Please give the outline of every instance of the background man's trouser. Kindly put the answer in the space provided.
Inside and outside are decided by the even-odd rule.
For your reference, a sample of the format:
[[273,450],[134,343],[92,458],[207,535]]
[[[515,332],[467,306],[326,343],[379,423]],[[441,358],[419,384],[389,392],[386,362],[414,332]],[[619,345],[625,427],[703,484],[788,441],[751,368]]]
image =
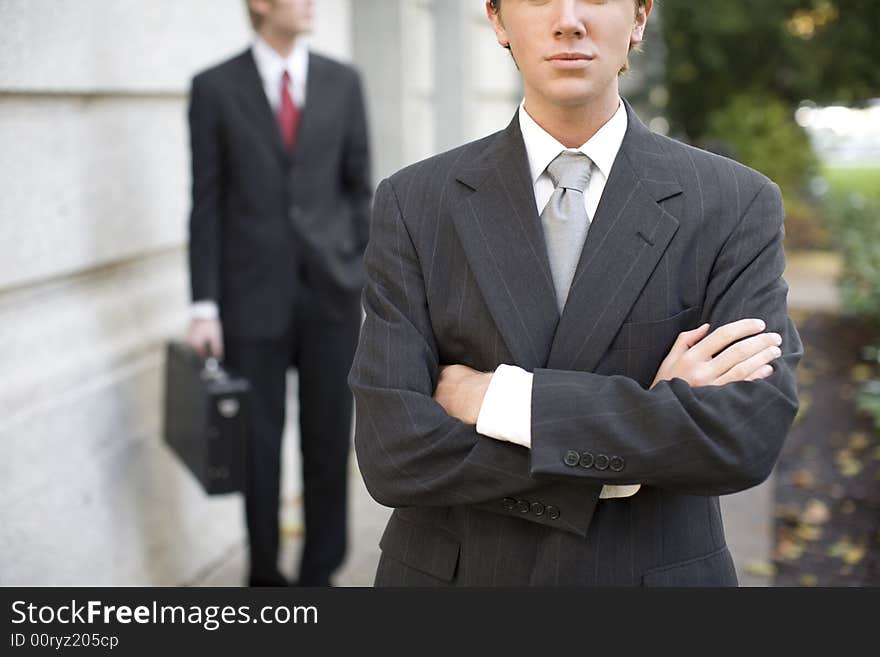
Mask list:
[[357,343],[361,315],[359,295],[352,295],[329,311],[307,288],[303,288],[295,311],[290,334],[280,339],[247,340],[226,337],[226,364],[251,382],[251,430],[247,453],[246,517],[250,543],[249,585],[280,585],[286,583],[278,568],[280,468],[281,444],[285,417],[286,373],[289,366],[298,369],[300,439],[304,504],[305,539],[298,576],[299,585],[329,586],[331,573],[343,562],[347,539],[347,470],[353,401],[346,381]]

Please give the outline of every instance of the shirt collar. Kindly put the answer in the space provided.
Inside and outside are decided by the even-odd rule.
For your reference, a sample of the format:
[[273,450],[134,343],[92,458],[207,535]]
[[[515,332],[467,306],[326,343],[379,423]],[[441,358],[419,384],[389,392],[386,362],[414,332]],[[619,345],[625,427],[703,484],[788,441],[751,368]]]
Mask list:
[[577,149],[568,149],[534,121],[525,109],[523,100],[519,108],[519,123],[529,163],[533,186],[551,162],[564,150],[577,150],[586,154],[607,180],[608,176],[622,144],[628,125],[628,118],[624,104],[620,102],[616,112],[589,140]]
[[285,58],[280,55],[257,33],[253,44],[252,50],[256,65],[261,77],[266,81],[275,83],[280,80],[284,70],[288,71],[295,84],[301,83],[307,74],[308,58],[308,48],[304,39],[298,39],[291,53]]

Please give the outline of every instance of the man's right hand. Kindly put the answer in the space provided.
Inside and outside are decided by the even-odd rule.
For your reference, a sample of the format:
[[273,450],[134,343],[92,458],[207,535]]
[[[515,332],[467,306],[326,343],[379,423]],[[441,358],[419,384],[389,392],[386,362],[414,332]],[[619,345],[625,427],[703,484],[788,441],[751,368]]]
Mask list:
[[[651,388],[660,381],[678,378],[685,380],[693,387],[724,384],[737,381],[746,381],[767,378],[773,371],[771,362],[781,356],[781,336],[776,333],[762,333],[766,327],[761,319],[743,319],[720,327],[707,336],[708,324],[679,335],[670,352],[662,362]],[[732,346],[730,344],[743,338],[747,338]]]
[[223,339],[221,321],[214,319],[192,319],[187,336],[187,341],[192,348],[198,352],[201,356],[205,357],[209,354],[218,359],[222,359],[223,355]]

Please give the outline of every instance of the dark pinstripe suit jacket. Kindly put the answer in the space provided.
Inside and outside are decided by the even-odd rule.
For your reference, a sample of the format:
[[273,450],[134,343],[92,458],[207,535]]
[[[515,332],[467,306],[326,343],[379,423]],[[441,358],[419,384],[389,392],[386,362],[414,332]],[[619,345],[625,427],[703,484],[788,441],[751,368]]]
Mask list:
[[[733,585],[738,581],[725,541],[718,496],[754,486],[769,475],[798,409],[795,372],[803,347],[787,311],[783,247],[783,207],[777,186],[752,169],[649,132],[628,106],[629,127],[589,231],[564,312],[557,312],[549,265],[517,117],[504,131],[406,168],[379,184],[373,210],[364,297],[366,317],[349,381],[356,399],[356,452],[366,485],[376,501],[396,508],[383,535],[376,585]],[[693,388],[680,378],[648,388],[677,335],[709,321],[713,327],[754,315],[783,336],[782,355],[769,379]],[[474,428],[448,416],[432,398],[440,366],[455,362],[488,372],[503,362],[533,371],[532,450],[480,436]],[[644,484],[633,498],[598,500],[602,484]]]

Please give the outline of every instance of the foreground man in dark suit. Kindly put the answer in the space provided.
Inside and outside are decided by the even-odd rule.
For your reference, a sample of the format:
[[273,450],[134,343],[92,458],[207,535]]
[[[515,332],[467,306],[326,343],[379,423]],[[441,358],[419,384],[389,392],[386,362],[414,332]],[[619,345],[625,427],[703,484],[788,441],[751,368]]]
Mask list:
[[329,585],[331,573],[342,563],[346,547],[346,473],[350,441],[352,398],[345,381],[356,345],[361,315],[359,300],[363,282],[363,253],[367,240],[371,191],[364,106],[358,76],[351,68],[308,51],[301,36],[312,28],[311,0],[249,0],[248,7],[256,32],[253,48],[194,77],[190,110],[193,177],[193,197],[189,246],[193,307],[189,341],[197,348],[223,352],[230,367],[250,380],[253,391],[245,510],[250,544],[250,585],[285,585],[278,568],[280,456],[285,413],[285,378],[288,367],[297,367],[304,497],[305,540],[297,579],[301,585]]
[[509,47],[524,79],[525,101],[506,130],[404,169],[378,186],[366,259],[365,322],[349,381],[356,399],[356,451],[367,488],[379,502],[395,508],[382,539],[376,585],[736,585],[736,574],[725,541],[718,496],[753,487],[769,475],[798,408],[795,373],[803,348],[787,312],[783,249],[783,210],[778,187],[754,170],[651,133],[618,96],[618,76],[631,46],[641,43],[652,0],[611,0],[607,2],[503,0],[486,4],[500,44]]

